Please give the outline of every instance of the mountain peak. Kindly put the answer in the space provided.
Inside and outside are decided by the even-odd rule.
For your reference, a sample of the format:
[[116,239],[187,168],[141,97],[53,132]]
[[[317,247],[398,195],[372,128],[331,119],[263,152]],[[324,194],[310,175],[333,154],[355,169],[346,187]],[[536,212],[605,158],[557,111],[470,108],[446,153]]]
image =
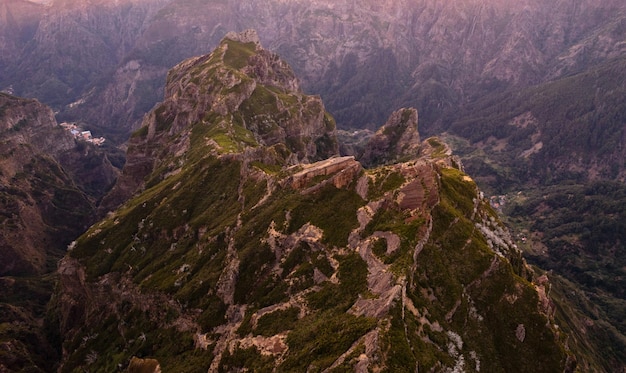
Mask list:
[[366,167],[379,165],[400,160],[406,160],[416,156],[420,145],[420,136],[418,130],[418,111],[414,108],[403,108],[393,112],[387,121],[370,139],[361,156],[360,160]]
[[260,47],[261,46],[260,39],[255,29],[248,29],[241,32],[229,32],[225,35],[224,39],[228,39],[242,43],[253,43]]
[[142,186],[163,179],[208,156],[244,157],[249,161],[257,161],[279,168],[318,161],[338,154],[335,121],[325,109],[320,97],[305,95],[300,89],[298,80],[290,66],[275,54],[262,48],[254,31],[250,30],[239,34],[229,33],[212,53],[188,59],[175,66],[168,74],[164,100],[145,116],[142,126],[131,138],[125,169],[112,193],[102,202],[103,211],[112,209],[127,199]]
[[[374,138],[380,167],[365,169],[352,157],[336,157],[335,125],[319,99],[288,88],[294,73],[275,55],[254,44],[225,38],[213,53],[179,63],[169,74],[166,99],[144,118],[144,127],[133,135],[124,176],[135,180],[134,196],[79,238],[61,264],[59,317],[67,355],[59,371],[100,370],[115,356],[123,367],[148,356],[165,371],[189,371],[191,366],[206,371],[320,371],[324,370],[425,371],[462,370],[465,364],[488,371],[563,371],[566,355],[548,316],[539,310],[536,290],[521,275],[525,267],[518,250],[471,178],[463,173],[438,141],[429,138],[426,152],[420,152],[416,109],[399,109]],[[97,350],[97,359],[80,358]]]

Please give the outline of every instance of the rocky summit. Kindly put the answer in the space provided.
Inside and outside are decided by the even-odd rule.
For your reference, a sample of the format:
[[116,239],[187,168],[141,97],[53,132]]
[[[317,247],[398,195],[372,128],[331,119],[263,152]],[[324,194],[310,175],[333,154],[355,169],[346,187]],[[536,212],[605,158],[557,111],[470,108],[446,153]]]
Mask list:
[[[406,109],[395,114],[374,149],[401,149],[394,155],[365,169],[354,157],[338,157],[335,124],[318,97],[303,95],[291,69],[278,57],[262,48],[254,33],[229,34],[211,54],[186,60],[169,71],[165,99],[145,117],[142,128],[132,135],[125,171],[106,200],[111,211],[76,241],[59,265],[60,283],[51,305],[64,347],[60,372],[92,371],[209,372],[252,371],[304,372],[309,371],[420,371],[557,372],[574,370],[576,363],[563,335],[555,325],[547,278],[536,282],[504,226],[447,146],[436,137],[419,142],[416,110]],[[407,146],[394,146],[399,139],[407,139]]]

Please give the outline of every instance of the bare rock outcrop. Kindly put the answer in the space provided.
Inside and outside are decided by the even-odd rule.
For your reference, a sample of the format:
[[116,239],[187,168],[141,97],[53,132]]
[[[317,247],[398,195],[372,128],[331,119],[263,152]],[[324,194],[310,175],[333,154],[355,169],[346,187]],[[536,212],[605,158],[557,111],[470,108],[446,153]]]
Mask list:
[[[153,179],[163,178],[178,171],[184,163],[195,132],[206,132],[203,140],[210,144],[216,153],[242,157],[257,157],[256,160],[267,162],[269,157],[289,165],[312,162],[339,155],[334,119],[327,113],[319,96],[310,96],[302,93],[298,80],[288,64],[273,53],[262,48],[255,31],[249,30],[242,33],[229,33],[211,54],[188,59],[180,63],[169,72],[165,89],[165,100],[144,117],[142,127],[130,140],[125,167],[116,185],[104,199],[100,208],[101,216],[113,209],[145,186],[146,179],[156,168],[161,170],[160,175],[152,175]],[[249,151],[259,146],[269,150],[256,152]]]
[[418,114],[416,109],[412,108],[405,108],[394,112],[387,121],[370,139],[359,159],[365,167],[372,167],[378,165],[382,165],[393,162],[410,159],[416,155],[420,145],[420,136],[418,130]]
[[[343,188],[350,184],[357,177],[358,173],[362,170],[362,166],[352,156],[332,158],[326,160],[317,162],[312,164],[302,165],[303,170],[296,173],[291,177],[289,182],[294,189],[301,189],[306,188],[307,184],[312,183],[311,187],[318,188],[328,183],[332,184],[338,188]],[[324,182],[314,182],[317,178],[325,178]]]

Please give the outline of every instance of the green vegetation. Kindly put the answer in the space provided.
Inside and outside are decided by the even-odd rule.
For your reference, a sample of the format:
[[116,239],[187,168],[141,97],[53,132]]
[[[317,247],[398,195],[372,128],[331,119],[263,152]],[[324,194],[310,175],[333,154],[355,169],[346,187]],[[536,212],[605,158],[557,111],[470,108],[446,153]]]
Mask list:
[[[619,58],[600,65],[589,71],[517,92],[496,93],[479,100],[467,110],[458,114],[458,118],[449,129],[474,143],[493,137],[506,140],[506,148],[485,148],[490,158],[502,167],[512,167],[524,175],[512,175],[518,182],[525,183],[530,179],[536,183],[550,184],[565,180],[585,180],[585,172],[573,172],[563,165],[578,159],[586,166],[597,164],[604,178],[614,178],[617,171],[625,169],[622,160],[615,157],[615,151],[620,148],[618,143],[623,135],[623,123],[626,117],[626,103],[621,99],[626,92],[621,82],[626,78],[625,72],[626,59]],[[543,145],[540,151],[526,159],[519,155],[539,142]],[[530,112],[536,120],[527,121],[516,125],[512,120]],[[468,169],[472,175],[476,175],[476,165]]]
[[287,341],[290,351],[285,361],[278,370],[282,372],[304,371],[319,372],[328,367],[360,337],[376,326],[376,321],[368,318],[358,317],[349,314],[326,311],[307,316],[298,323],[295,329],[288,334]]
[[256,46],[253,42],[247,43],[243,43],[237,42],[227,39],[223,41],[228,47],[224,55],[224,62],[226,65],[236,69],[240,69],[248,65],[248,58],[256,54]]
[[[481,370],[494,371],[559,371],[563,369],[565,353],[554,332],[546,327],[547,319],[537,312],[538,297],[534,289],[526,280],[517,276],[509,262],[495,255],[480,232],[476,229],[474,219],[480,219],[481,214],[491,215],[486,205],[478,204],[478,214],[474,213],[474,201],[477,197],[474,183],[465,179],[463,174],[455,169],[441,169],[441,202],[432,210],[433,226],[430,238],[417,259],[415,277],[417,288],[425,290],[408,293],[417,307],[427,307],[430,321],[436,320],[447,329],[456,331],[464,342],[464,351],[475,351],[481,357]],[[431,349],[422,350],[421,341],[409,339],[414,352],[422,355],[420,362],[431,368],[440,362],[450,366],[451,362],[444,359]],[[424,327],[423,332],[439,344],[445,344],[449,337]],[[395,358],[400,367],[415,358],[407,350]],[[392,328],[388,337],[400,344],[402,328],[394,333]],[[523,342],[516,336],[516,331],[522,324],[525,332]]]
[[[568,341],[579,357],[579,367],[581,371],[614,371],[624,359],[624,351],[626,351],[626,339],[623,335],[614,325],[606,315],[603,309],[599,308],[598,304],[603,305],[602,300],[598,301],[593,292],[581,290],[579,285],[553,273],[549,275],[551,286],[551,295],[555,305],[555,316],[563,332],[569,337]],[[592,324],[588,320],[593,320]]]
[[[219,371],[324,371],[344,355],[333,371],[350,371],[366,348],[362,337],[377,327],[380,350],[369,357],[376,368],[398,371],[441,371],[453,369],[462,354],[469,371],[480,356],[481,371],[563,371],[566,354],[546,318],[537,311],[539,299],[532,285],[515,273],[522,273],[519,255],[509,261],[495,254],[481,229],[486,220],[498,227],[497,215],[479,197],[475,182],[458,169],[433,163],[432,170],[438,173],[439,203],[425,203],[410,211],[403,211],[397,201],[401,186],[413,182],[392,166],[367,171],[369,194],[366,201],[355,192],[356,182],[343,189],[320,183],[326,176],[313,179],[307,190],[295,190],[289,185],[296,168],[287,168],[286,159],[304,155],[311,141],[315,141],[320,158],[337,145],[331,136],[311,140],[284,126],[305,124],[310,116],[320,115],[320,101],[258,84],[249,98],[243,100],[238,111],[224,115],[206,110],[182,132],[175,135],[181,115],[164,104],[154,111],[158,142],[142,145],[157,162],[156,169],[147,179],[144,190],[81,237],[70,255],[85,266],[87,286],[95,297],[77,305],[75,311],[81,318],[75,334],[63,342],[64,351],[71,351],[63,371],[112,371],[124,369],[132,356],[157,358],[164,371],[206,371],[219,350]],[[215,53],[179,76],[200,91],[213,83],[224,98],[242,93],[251,81],[242,71],[256,52],[256,46],[227,40],[224,56]],[[378,289],[368,290],[368,274],[379,269],[368,265],[347,239],[360,226],[356,212],[367,203],[383,199],[358,239],[372,239],[372,251],[386,266],[384,276],[393,275],[391,286],[407,296],[379,305],[390,312],[376,320],[348,312],[359,299],[379,307]],[[270,355],[251,344],[282,333],[289,348],[283,355]],[[205,85],[204,79],[219,67],[235,83],[229,86],[214,79]],[[54,196],[55,206],[67,210],[71,191],[62,191]],[[444,157],[445,144],[434,138],[427,140],[436,157]],[[400,242],[398,250],[388,251],[388,244],[397,236]],[[327,113],[324,118],[326,130],[335,128],[332,119]],[[145,138],[147,130],[140,130],[134,137]],[[214,349],[225,341],[228,337],[227,349]],[[390,128],[392,138],[401,134]],[[387,286],[387,279],[375,285]],[[418,242],[425,244],[416,252]]]
[[156,128],[156,132],[163,132],[168,131],[171,127],[174,121],[175,117],[175,113],[169,110],[165,104],[163,104],[157,108],[154,113],[155,114]]
[[344,312],[348,310],[361,294],[367,290],[367,265],[357,253],[351,253],[345,256],[336,257],[340,264],[338,271],[339,284],[328,282],[324,283],[321,290],[316,292],[310,293],[307,297],[308,305],[321,311],[326,310],[335,309],[339,312]]
[[[137,282],[150,276],[150,283],[164,290],[173,291],[176,280],[170,273],[185,259],[180,250],[188,250],[194,242],[196,229],[202,228],[216,235],[229,225],[234,224],[239,206],[237,193],[224,194],[224,190],[237,191],[239,183],[239,164],[235,162],[223,164],[218,159],[208,159],[203,162],[195,165],[193,174],[183,172],[169,178],[130,201],[116,213],[115,217],[102,221],[80,238],[78,248],[70,254],[87,261],[90,277],[94,278],[112,270],[122,270],[127,267],[127,263],[132,263],[142,269],[136,275]],[[178,236],[176,250],[173,251],[169,241]],[[185,188],[178,187],[184,179]],[[221,211],[220,215],[215,215],[213,211]],[[188,227],[181,231],[179,227]]]
[[391,270],[398,275],[404,275],[413,261],[413,250],[419,238],[418,233],[419,229],[425,222],[423,218],[409,218],[408,214],[399,210],[397,206],[391,206],[386,209],[380,209],[373,217],[366,227],[363,233],[364,237],[371,236],[375,231],[391,232],[397,235],[400,239],[400,248],[391,254],[386,254],[387,248],[387,243],[385,239],[379,238],[374,241],[373,251],[385,264],[393,264]]
[[323,187],[320,191],[313,194],[305,196],[294,207],[291,213],[288,232],[292,233],[308,222],[320,228],[324,231],[324,242],[337,247],[347,246],[348,238],[351,231],[359,226],[356,215],[356,211],[366,203],[353,191],[342,189],[338,189],[331,185]]
[[368,199],[375,200],[381,197],[387,192],[398,189],[405,181],[404,177],[400,172],[395,170],[391,167],[385,167],[381,168],[378,168],[373,171],[370,171],[371,175],[368,181],[369,182],[368,193]]
[[298,317],[300,310],[294,307],[291,307],[284,310],[278,310],[264,315],[258,319],[257,326],[255,330],[257,334],[269,337],[294,328],[298,320]]
[[242,370],[249,370],[253,372],[269,372],[273,370],[274,364],[274,359],[270,356],[264,356],[254,347],[252,347],[245,349],[237,347],[232,354],[228,350],[222,357],[219,367],[218,372],[230,372]]
[[427,139],[428,144],[433,148],[433,155],[432,153],[433,158],[438,158],[445,157],[446,155],[446,147],[439,139],[435,137],[432,137]]
[[62,372],[79,372],[85,364],[94,371],[115,371],[128,365],[132,356],[143,357],[150,357],[157,356],[163,370],[168,371],[181,369],[186,372],[201,372],[207,370],[212,359],[212,354],[206,351],[193,349],[193,339],[191,333],[183,333],[154,322],[154,310],[144,312],[126,303],[119,307],[120,319],[112,315],[102,320],[100,324],[86,328],[72,341],[65,345],[74,352],[63,366]]
[[[546,270],[551,270],[572,282],[567,288],[578,287],[576,303],[593,302],[598,308],[580,307],[587,316],[594,320],[596,325],[591,333],[597,341],[596,345],[613,346],[625,345],[626,324],[622,315],[626,312],[626,304],[624,300],[626,255],[622,248],[626,238],[626,188],[619,182],[599,181],[588,184],[567,184],[538,189],[531,189],[512,196],[506,209],[510,222],[521,235],[526,235],[530,232],[543,232],[537,237],[547,250],[544,254],[527,246],[526,259]],[[602,348],[599,352],[605,361],[613,362],[622,361],[626,358],[620,349]],[[571,298],[562,292],[564,299]],[[567,302],[563,301],[562,307],[566,307]]]

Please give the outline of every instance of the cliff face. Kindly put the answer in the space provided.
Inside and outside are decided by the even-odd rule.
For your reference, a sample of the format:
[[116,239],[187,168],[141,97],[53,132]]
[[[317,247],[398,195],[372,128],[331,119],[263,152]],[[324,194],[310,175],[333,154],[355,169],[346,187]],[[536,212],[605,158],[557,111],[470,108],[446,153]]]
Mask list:
[[75,238],[86,230],[95,219],[95,201],[114,180],[116,173],[104,154],[91,145],[76,143],[72,136],[56,123],[51,109],[35,100],[19,98],[0,93],[0,257],[0,303],[2,328],[0,332],[0,371],[23,371],[44,372],[53,370],[59,352],[47,337],[43,327],[46,306],[54,287],[54,274],[57,261],[64,255],[66,246]]
[[[324,109],[320,97],[304,95],[299,88],[299,83],[290,67],[274,54],[262,48],[255,32],[249,31],[241,34],[229,34],[212,54],[185,60],[170,71],[165,90],[167,99],[144,118],[144,125],[131,139],[123,173],[113,190],[103,201],[102,210],[112,209],[126,200],[147,183],[151,185],[170,174],[180,172],[181,167],[188,161],[191,143],[197,135],[209,142],[216,153],[239,151],[256,152],[265,163],[290,164],[306,163],[338,154],[334,120]],[[163,144],[155,147],[155,142]]]
[[[3,202],[2,245],[4,257],[0,270],[0,274],[35,274],[45,272],[47,251],[55,252],[71,241],[71,235],[77,235],[88,226],[88,217],[93,208],[86,195],[80,192],[71,179],[62,169],[57,161],[60,156],[74,148],[74,139],[57,124],[50,109],[33,100],[20,99],[2,94],[0,98],[2,144],[0,150],[2,152],[1,171]],[[76,221],[87,220],[77,226]]]
[[[326,158],[336,154],[334,128],[318,98],[303,95],[283,62],[259,47],[253,35],[229,35],[212,54],[185,61],[169,72],[165,102],[155,107],[133,139],[128,158],[131,165],[144,164],[143,176],[130,183],[139,193],[81,236],[60,264],[60,287],[53,304],[63,339],[63,359],[60,371],[132,369],[146,365],[166,371],[231,371],[240,370],[319,371],[327,369],[410,371],[420,370],[567,371],[573,367],[551,318],[550,302],[541,303],[535,286],[518,250],[470,177],[463,173],[445,145],[433,137],[412,148],[413,158],[365,171],[353,157]],[[415,123],[416,111],[407,109],[407,118],[399,123]],[[415,127],[406,126],[413,139],[420,139]]]

